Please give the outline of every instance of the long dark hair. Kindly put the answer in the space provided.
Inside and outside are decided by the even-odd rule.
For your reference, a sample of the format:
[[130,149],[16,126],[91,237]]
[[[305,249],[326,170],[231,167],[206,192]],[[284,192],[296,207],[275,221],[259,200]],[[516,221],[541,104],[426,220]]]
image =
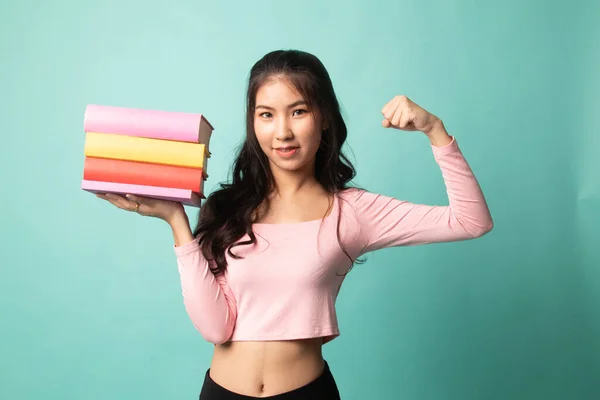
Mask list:
[[[210,268],[214,274],[222,273],[227,265],[225,251],[233,258],[240,258],[230,251],[234,246],[254,244],[256,240],[252,227],[253,218],[257,209],[267,198],[274,187],[274,180],[267,157],[262,150],[254,132],[254,118],[256,94],[260,86],[273,76],[283,76],[292,83],[306,102],[309,110],[318,109],[328,126],[322,133],[321,144],[316,153],[315,166],[315,178],[330,193],[335,194],[347,188],[347,184],[355,177],[355,169],[343,153],[341,149],[347,138],[347,128],[340,111],[340,107],[329,75],[325,67],[317,57],[309,53],[297,50],[277,50],[267,54],[256,63],[251,69],[247,87],[246,138],[238,152],[234,165],[231,183],[222,183],[220,188],[209,195],[199,212],[198,222],[193,234],[198,237],[203,254],[207,259],[215,262],[216,266]],[[250,240],[236,242],[247,234]],[[338,222],[338,243],[339,241],[339,220]]]

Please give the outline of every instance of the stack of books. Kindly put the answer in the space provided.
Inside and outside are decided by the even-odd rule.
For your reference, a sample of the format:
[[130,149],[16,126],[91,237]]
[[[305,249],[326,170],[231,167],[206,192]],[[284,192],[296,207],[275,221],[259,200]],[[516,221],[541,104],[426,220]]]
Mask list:
[[210,156],[209,143],[214,128],[202,114],[152,110],[100,105],[88,105],[85,110],[84,123],[85,137],[83,178],[81,188],[86,191],[94,193],[104,193],[131,194],[146,197],[176,201],[186,205],[199,207],[204,195],[204,182],[208,178],[207,163]]

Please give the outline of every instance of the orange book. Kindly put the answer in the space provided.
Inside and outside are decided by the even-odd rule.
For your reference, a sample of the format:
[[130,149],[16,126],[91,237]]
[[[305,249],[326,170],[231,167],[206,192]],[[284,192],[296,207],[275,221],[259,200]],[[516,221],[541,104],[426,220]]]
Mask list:
[[184,167],[114,159],[91,157],[86,157],[84,161],[84,166],[83,179],[89,181],[96,181],[171,188],[176,189],[186,189],[199,194],[203,195],[203,185],[207,176],[201,168]]

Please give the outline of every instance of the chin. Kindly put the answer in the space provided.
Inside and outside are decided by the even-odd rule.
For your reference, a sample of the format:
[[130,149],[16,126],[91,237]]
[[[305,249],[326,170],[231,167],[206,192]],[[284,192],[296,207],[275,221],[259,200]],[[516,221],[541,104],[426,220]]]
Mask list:
[[305,165],[298,163],[295,162],[291,163],[281,163],[273,162],[272,161],[271,166],[277,169],[289,172],[292,172],[297,171],[302,169],[306,166]]
[[271,168],[274,169],[274,168],[283,171],[289,172],[293,172],[307,169],[308,163],[303,161],[297,160],[282,161],[280,160],[271,160]]

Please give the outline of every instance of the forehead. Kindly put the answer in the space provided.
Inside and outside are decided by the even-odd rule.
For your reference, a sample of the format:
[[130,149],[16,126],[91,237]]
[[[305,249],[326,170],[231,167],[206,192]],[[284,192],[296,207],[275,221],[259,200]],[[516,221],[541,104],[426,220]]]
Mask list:
[[282,105],[288,104],[303,99],[301,95],[290,81],[282,77],[276,77],[268,80],[259,87],[256,94],[256,104],[273,104],[282,103]]

